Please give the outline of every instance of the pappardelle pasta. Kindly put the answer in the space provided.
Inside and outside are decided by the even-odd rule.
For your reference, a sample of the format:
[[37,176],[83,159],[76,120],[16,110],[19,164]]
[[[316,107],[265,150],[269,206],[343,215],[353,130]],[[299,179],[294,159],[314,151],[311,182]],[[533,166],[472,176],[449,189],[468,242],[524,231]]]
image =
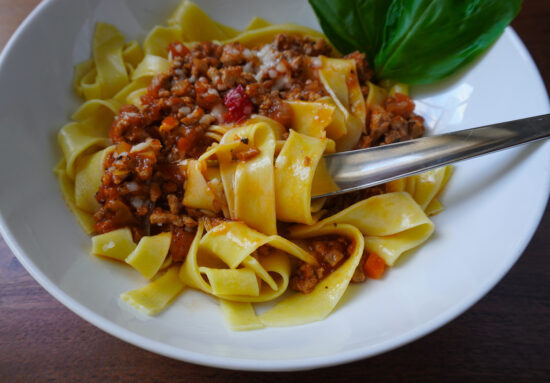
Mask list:
[[[126,263],[150,282],[135,290],[122,293],[121,298],[136,309],[152,316],[164,310],[186,287],[217,297],[228,326],[234,330],[248,330],[271,326],[300,325],[325,318],[334,309],[350,283],[378,277],[404,253],[424,243],[435,229],[429,216],[444,210],[438,197],[452,173],[449,166],[362,191],[331,198],[311,198],[336,190],[324,166],[323,154],[392,143],[424,135],[423,119],[416,114],[405,84],[374,85],[365,57],[357,52],[343,57],[315,30],[292,24],[274,25],[255,17],[243,32],[214,21],[195,4],[188,0],[182,2],[165,26],[156,26],[141,44],[127,41],[114,25],[97,23],[92,44],[92,58],[75,67],[74,89],[85,100],[57,135],[64,157],[55,170],[65,200],[85,232],[92,235],[92,254]],[[258,315],[253,304],[277,299],[276,305]]]

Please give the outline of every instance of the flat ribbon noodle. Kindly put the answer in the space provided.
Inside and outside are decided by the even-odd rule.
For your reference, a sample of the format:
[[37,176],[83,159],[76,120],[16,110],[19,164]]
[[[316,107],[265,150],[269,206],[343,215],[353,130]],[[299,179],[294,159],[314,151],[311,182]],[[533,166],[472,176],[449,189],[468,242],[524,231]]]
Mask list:
[[154,277],[161,268],[168,254],[171,241],[171,232],[163,232],[154,236],[145,236],[141,238],[137,246],[128,256],[124,261],[133,267],[142,274],[145,278],[150,279]]
[[350,224],[358,228],[365,237],[365,248],[383,258],[387,265],[392,266],[397,259],[402,253],[415,247],[426,241],[434,231],[434,224],[426,215],[422,209],[407,192],[396,192],[375,196],[359,202],[323,220],[312,226],[305,226],[301,225],[291,228],[291,236],[302,236],[315,231],[324,226],[341,223]]
[[325,88],[332,98],[338,107],[344,118],[346,127],[346,134],[336,141],[336,147],[337,151],[343,151],[352,149],[357,142],[361,134],[366,128],[366,115],[365,102],[359,84],[354,60],[321,57],[322,66],[319,70],[319,77]]
[[[290,269],[289,255],[296,257],[304,262],[316,264],[316,259],[308,253],[290,241],[277,235],[267,236],[252,229],[241,222],[225,222],[211,229],[207,234],[203,236],[203,223],[201,222],[194,240],[180,271],[180,277],[187,285],[223,299],[242,302],[262,302],[276,298],[286,290],[289,281]],[[255,273],[261,284],[245,293],[240,287],[235,287],[236,293],[217,293],[210,282],[210,276],[216,278],[220,276],[232,279],[224,282],[216,280],[216,283],[224,283],[223,289],[230,289],[232,284],[236,285],[242,282],[250,284],[251,271]],[[256,252],[260,246],[269,245],[272,249],[264,256]],[[206,274],[209,278],[205,279],[201,274]],[[276,275],[276,280],[272,278],[272,274]],[[216,273],[215,269],[223,271]]]
[[[291,23],[272,25],[267,21],[257,18],[253,19],[244,31],[240,31],[216,21],[211,18],[195,4],[190,1],[183,1],[168,21],[170,27],[179,27],[181,31],[181,40],[187,42],[216,41],[223,43],[239,42],[246,47],[251,48],[261,44],[271,43],[277,34],[282,33],[293,35],[305,36],[317,39],[324,38],[323,34],[313,29]],[[170,32],[164,31],[156,31],[158,35]],[[159,37],[157,41],[166,41]],[[335,49],[333,53],[337,53]]]
[[169,25],[180,27],[183,41],[195,42],[208,41],[223,41],[237,36],[240,33],[235,29],[217,22],[211,18],[199,7],[194,3],[190,1],[183,1],[178,7],[174,13],[168,21]]
[[171,66],[171,62],[162,57],[149,54],[148,53],[131,74],[132,83],[130,83],[116,94],[114,98],[121,98],[125,96],[125,102],[141,107],[141,97],[147,93],[147,88],[151,81],[154,77],[169,70]]
[[165,72],[169,70],[171,66],[171,62],[166,59],[162,57],[153,55],[148,53],[144,58],[138,65],[134,71],[131,76],[132,80],[134,81],[142,77],[146,77],[150,79],[159,74]]
[[67,175],[74,180],[76,161],[80,156],[105,147],[111,143],[108,137],[108,132],[113,118],[119,108],[119,104],[113,101],[95,100],[90,100],[81,105],[72,117],[76,121],[64,125],[58,134],[58,142],[63,152],[66,163],[66,167]]
[[105,170],[103,166],[104,160],[107,155],[114,150],[114,145],[105,149],[92,154],[79,157],[76,164],[75,189],[75,203],[77,207],[91,214],[95,213],[100,207],[100,206],[95,197],[97,192],[101,185],[101,179]]
[[315,102],[297,101],[284,101],[293,110],[290,128],[301,134],[325,140],[327,140],[327,147],[324,154],[335,152],[335,142],[331,139],[327,139],[327,135],[326,128],[333,122],[336,109],[335,105],[331,104],[324,99]]
[[284,145],[275,163],[275,177],[276,205],[277,219],[289,222],[297,222],[312,225],[314,222],[311,209],[311,198],[313,181],[317,166],[325,150],[327,143],[326,139],[311,137],[301,134],[291,130],[289,136]]
[[144,40],[143,45],[145,54],[158,56],[164,58],[168,58],[168,51],[167,49],[170,43],[182,40],[182,31],[180,25],[172,25],[168,27],[160,26],[154,27]]
[[184,190],[183,206],[199,209],[206,209],[215,212],[220,211],[221,205],[218,201],[219,197],[216,193],[213,185],[211,185],[204,175],[206,165],[205,161],[191,160],[188,163],[186,170],[186,180]]
[[[129,82],[127,68],[124,60],[123,53],[125,46],[125,38],[116,27],[109,24],[98,22],[96,26],[92,43],[93,59],[89,62],[78,67],[75,78],[76,92],[87,100],[98,98],[105,99],[112,97],[123,87]],[[134,59],[137,56],[132,52],[127,52],[126,58]],[[136,47],[130,47],[132,50]]]
[[259,45],[271,43],[278,34],[283,33],[291,35],[295,35],[317,39],[324,38],[323,34],[310,28],[290,23],[271,25],[251,30],[245,31],[229,39],[222,41],[225,43],[238,42],[246,47],[251,48],[255,47]]
[[387,191],[407,191],[421,207],[425,211],[428,216],[434,215],[442,211],[444,207],[437,197],[438,197],[445,187],[453,172],[453,167],[449,165],[412,176],[389,182],[387,185]]
[[264,326],[256,315],[253,305],[248,302],[238,302],[220,299],[220,304],[225,321],[231,330],[236,331],[248,331],[263,328]]
[[91,253],[95,255],[107,257],[120,261],[124,261],[128,256],[131,253],[135,250],[136,246],[133,240],[132,234],[130,228],[123,228],[100,234],[92,237],[92,246]]
[[[133,69],[137,67],[138,63],[142,61],[144,54],[142,50],[137,41],[134,40],[126,43],[122,53],[122,56],[128,73],[133,72]],[[130,72],[127,68],[131,68]]]
[[[231,218],[242,220],[255,229],[267,234],[273,234],[277,233],[276,226],[273,160],[275,148],[275,136],[273,129],[267,121],[260,121],[229,130],[223,137],[219,145],[200,156],[199,161],[204,161],[215,155],[218,160],[225,193]],[[243,145],[241,140],[247,141],[249,146],[260,150],[256,156],[245,161],[233,161],[233,152]]]
[[95,70],[93,58],[79,63],[75,66],[72,85],[74,90],[77,95],[84,99],[90,99],[99,97],[100,94],[99,85],[95,80],[97,75],[97,71]]
[[75,192],[74,181],[68,176],[66,171],[65,160],[62,160],[58,166],[54,170],[57,177],[58,183],[63,199],[75,217],[79,225],[85,233],[89,235],[94,233],[94,227],[95,223],[92,214],[84,211],[78,208],[75,203]]
[[185,285],[180,279],[178,274],[179,270],[179,266],[173,266],[164,273],[164,274],[147,285],[137,289],[121,294],[121,299],[139,311],[147,315],[155,315],[164,310],[185,287]]
[[258,317],[265,326],[290,326],[303,324],[324,319],[332,312],[347,288],[363,254],[364,246],[364,240],[362,235],[356,227],[346,224],[335,224],[326,226],[321,226],[309,231],[296,234],[295,238],[308,238],[329,235],[336,235],[348,238],[353,243],[353,252],[346,261],[327,277],[321,280],[310,294],[296,293],[284,299],[269,310]]
[[245,31],[249,31],[269,26],[271,25],[271,23],[264,19],[254,16],[249,23],[249,24],[245,29]]

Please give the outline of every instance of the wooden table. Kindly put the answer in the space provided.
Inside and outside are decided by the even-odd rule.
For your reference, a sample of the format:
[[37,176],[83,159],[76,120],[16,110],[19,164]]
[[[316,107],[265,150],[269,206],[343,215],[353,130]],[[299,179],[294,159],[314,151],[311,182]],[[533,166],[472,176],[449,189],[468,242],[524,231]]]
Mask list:
[[[0,237],[0,382],[31,382],[54,381],[110,382],[221,381],[225,382],[306,381],[342,381],[351,382],[373,378],[377,381],[385,379],[411,382],[444,381],[470,382],[477,381],[512,381],[521,382],[550,381],[550,209],[547,208],[541,224],[527,249],[508,275],[484,298],[456,320],[418,341],[380,356],[337,367],[292,373],[258,373],[230,371],[198,366],[166,358],[135,347],[106,334],[78,317],[55,300],[29,276]],[[548,87],[550,82],[550,2],[546,0],[526,0],[522,11],[513,24],[536,61]],[[0,49],[4,46],[12,32],[40,0],[0,0]]]

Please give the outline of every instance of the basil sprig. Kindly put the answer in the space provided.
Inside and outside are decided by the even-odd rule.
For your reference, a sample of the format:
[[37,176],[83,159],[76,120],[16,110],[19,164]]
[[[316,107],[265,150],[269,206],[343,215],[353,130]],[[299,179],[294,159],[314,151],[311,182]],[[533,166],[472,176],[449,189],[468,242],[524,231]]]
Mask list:
[[522,0],[309,0],[324,32],[337,49],[344,53],[348,53],[357,50],[365,53],[377,79],[390,79],[411,84],[423,84],[435,82],[453,73],[471,61],[489,47],[498,38],[520,10]]

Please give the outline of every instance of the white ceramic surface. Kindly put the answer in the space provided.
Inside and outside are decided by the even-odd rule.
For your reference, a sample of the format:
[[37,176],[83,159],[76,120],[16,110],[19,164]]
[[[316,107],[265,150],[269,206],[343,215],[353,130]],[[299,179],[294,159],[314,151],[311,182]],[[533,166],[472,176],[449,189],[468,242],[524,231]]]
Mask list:
[[[80,229],[64,204],[51,170],[61,156],[55,141],[56,133],[80,103],[71,90],[73,64],[89,57],[92,32],[96,20],[114,23],[130,38],[143,38],[146,30],[164,21],[178,1],[116,0],[53,0],[43,2],[20,27],[5,49],[0,60],[0,226],[2,234],[20,261],[36,280],[62,303],[82,317],[111,334],[143,348],[178,359],[200,364],[236,369],[261,370],[293,370],[337,364],[378,354],[409,342],[443,325],[464,311],[496,284],[522,253],[538,224],[548,196],[550,180],[550,142],[532,144],[459,164],[443,198],[448,210],[434,218],[437,230],[431,240],[388,272],[383,280],[352,286],[334,312],[324,321],[291,328],[272,328],[249,332],[231,332],[225,327],[215,300],[203,294],[187,291],[165,313],[153,318],[144,318],[125,308],[118,300],[119,293],[143,284],[140,275],[130,269],[88,255],[90,240]],[[514,32],[508,29],[490,51],[468,68],[441,85],[415,89],[414,96],[434,131],[438,133],[550,112],[548,97],[532,59]],[[293,22],[319,27],[306,1],[248,1],[244,0],[226,1],[202,0],[197,2],[214,18],[237,27],[245,25],[253,15],[263,16],[273,22]]]

